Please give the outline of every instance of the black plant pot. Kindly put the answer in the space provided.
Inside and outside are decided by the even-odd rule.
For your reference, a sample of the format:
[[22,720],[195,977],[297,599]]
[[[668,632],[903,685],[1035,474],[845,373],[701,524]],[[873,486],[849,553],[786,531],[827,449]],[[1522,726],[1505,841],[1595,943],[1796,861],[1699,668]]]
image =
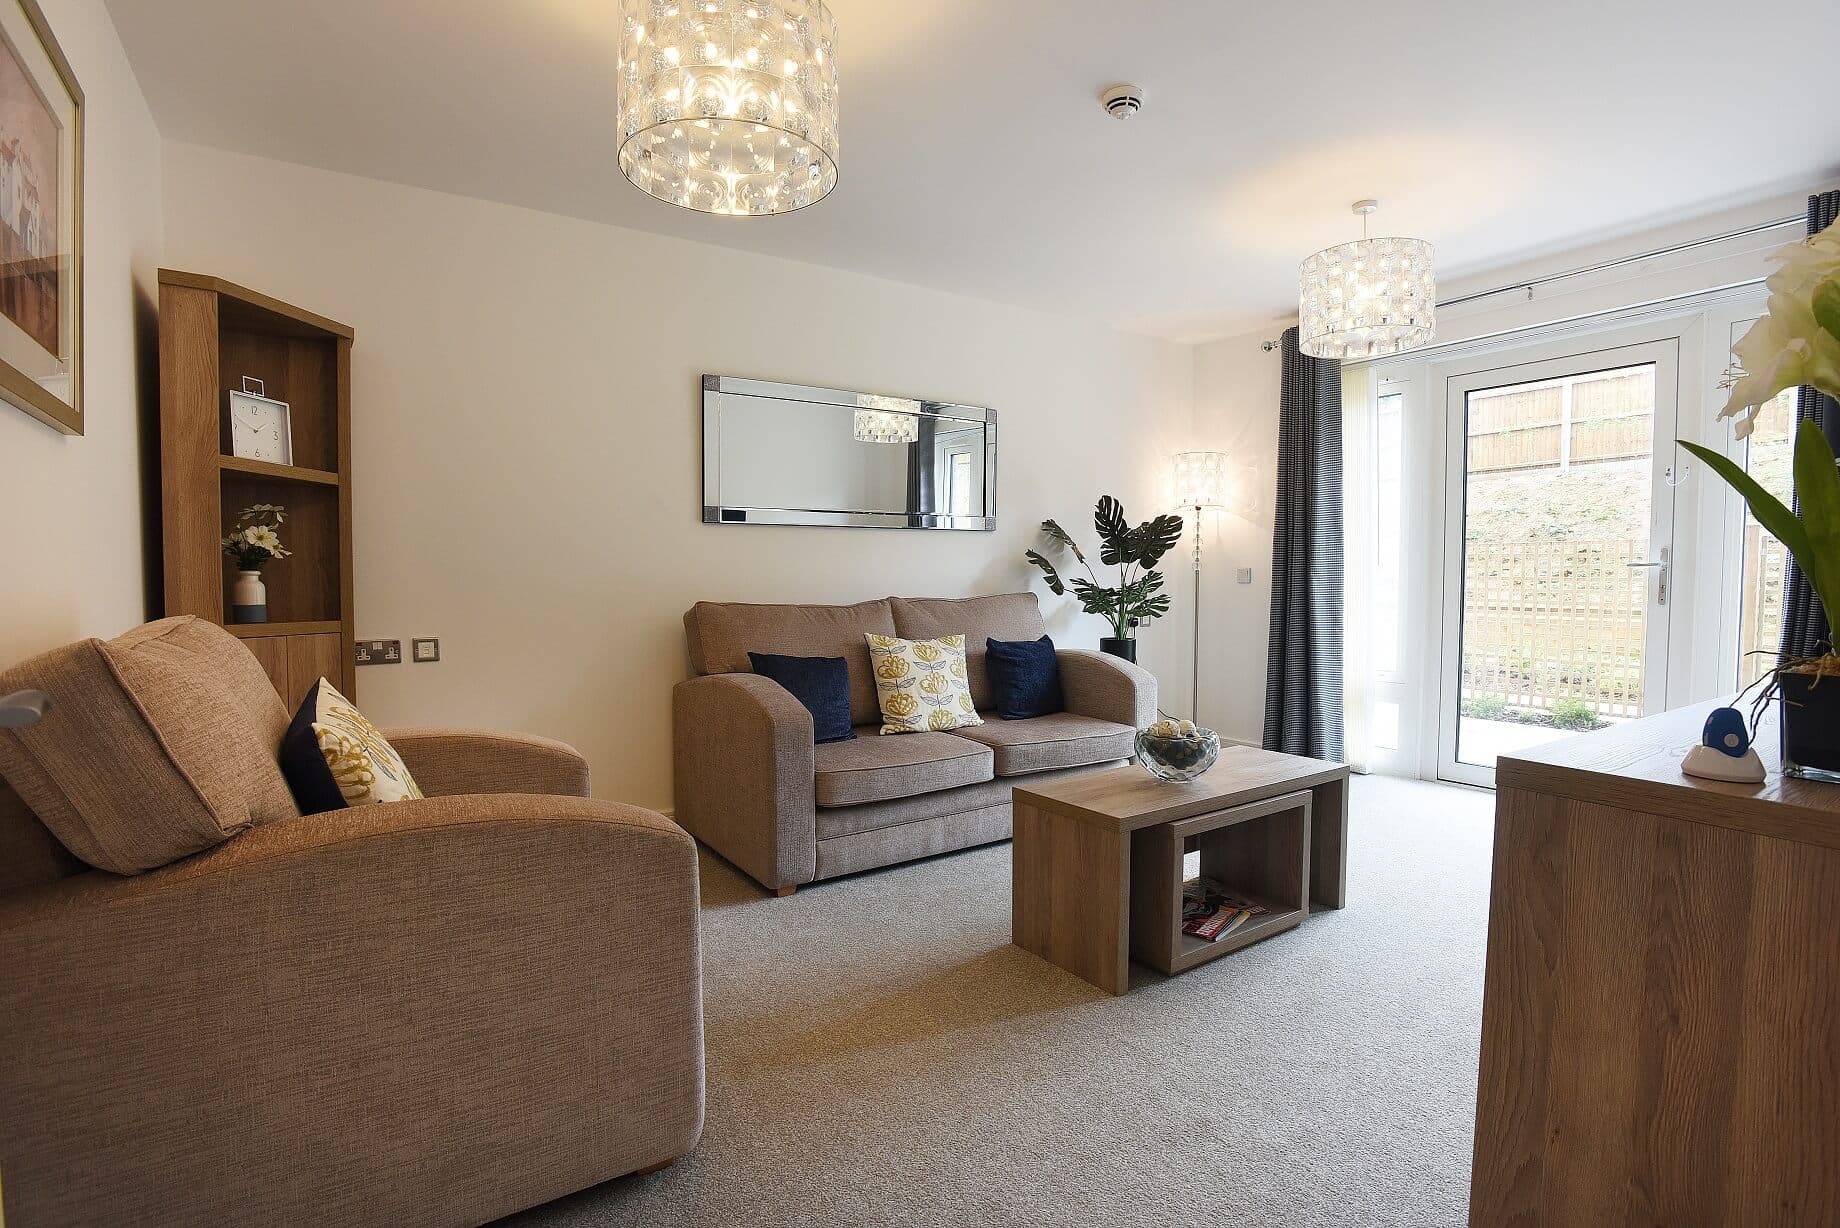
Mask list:
[[1840,781],[1840,676],[1785,672],[1777,675],[1781,694],[1781,754],[1784,770],[1796,775],[1816,775],[1820,778]]
[[1133,638],[1125,638],[1101,637],[1100,642],[1100,650],[1104,653],[1135,663],[1136,659],[1137,641]]

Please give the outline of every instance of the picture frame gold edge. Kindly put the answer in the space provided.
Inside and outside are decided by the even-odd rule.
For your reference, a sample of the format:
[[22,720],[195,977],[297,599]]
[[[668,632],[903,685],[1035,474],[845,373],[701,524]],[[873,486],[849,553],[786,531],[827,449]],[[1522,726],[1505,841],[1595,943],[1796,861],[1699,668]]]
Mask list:
[[72,401],[67,404],[9,363],[0,358],[0,398],[66,435],[81,436],[85,434],[83,357],[84,353],[84,140],[86,105],[85,95],[37,0],[16,0],[74,106],[72,142],[72,242],[71,277],[73,298],[71,368]]

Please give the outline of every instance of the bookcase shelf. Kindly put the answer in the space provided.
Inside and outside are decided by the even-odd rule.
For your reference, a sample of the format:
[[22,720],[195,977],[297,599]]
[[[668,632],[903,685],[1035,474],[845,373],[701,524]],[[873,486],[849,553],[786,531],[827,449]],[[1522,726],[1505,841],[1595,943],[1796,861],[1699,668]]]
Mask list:
[[[350,413],[350,350],[355,333],[348,326],[219,278],[162,269],[160,280],[161,449],[165,610],[227,624],[235,567],[221,552],[221,541],[243,509],[260,502],[281,505],[288,511],[280,536],[290,555],[263,568],[270,623],[229,627],[255,651],[290,708],[320,672],[333,679],[348,696],[355,696]],[[227,398],[247,377],[262,379],[268,396],[288,403],[292,466],[233,456]]]
[[343,625],[336,620],[281,623],[251,624],[231,624],[226,628],[232,635],[242,639],[255,639],[290,636],[340,633]]
[[343,479],[335,472],[284,465],[231,456],[220,456],[219,463],[222,472],[269,478],[276,481],[331,486],[337,487]]

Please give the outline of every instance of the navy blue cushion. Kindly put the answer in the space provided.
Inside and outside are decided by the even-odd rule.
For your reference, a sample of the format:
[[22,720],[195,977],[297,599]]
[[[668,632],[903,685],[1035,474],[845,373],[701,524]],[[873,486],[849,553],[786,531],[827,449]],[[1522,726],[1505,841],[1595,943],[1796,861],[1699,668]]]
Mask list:
[[345,808],[348,804],[321,750],[313,726],[318,717],[321,686],[326,683],[323,677],[310,688],[286,730],[279,750],[279,765],[303,815],[320,813]]
[[1022,720],[1064,711],[1064,701],[1056,652],[1050,636],[1044,635],[1035,641],[1007,641],[987,640],[986,668],[998,716],[1006,720]]
[[851,724],[849,676],[845,660],[841,657],[825,658],[785,656],[748,652],[753,672],[779,683],[813,715],[815,744],[851,740],[856,736]]

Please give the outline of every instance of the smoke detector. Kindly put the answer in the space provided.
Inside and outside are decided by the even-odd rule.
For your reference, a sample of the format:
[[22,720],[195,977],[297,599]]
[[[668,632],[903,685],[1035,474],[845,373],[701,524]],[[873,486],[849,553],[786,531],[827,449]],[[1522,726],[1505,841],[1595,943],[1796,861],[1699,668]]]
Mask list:
[[1127,119],[1137,114],[1144,104],[1144,92],[1141,86],[1129,84],[1117,84],[1100,93],[1100,100],[1107,113],[1117,118]]

